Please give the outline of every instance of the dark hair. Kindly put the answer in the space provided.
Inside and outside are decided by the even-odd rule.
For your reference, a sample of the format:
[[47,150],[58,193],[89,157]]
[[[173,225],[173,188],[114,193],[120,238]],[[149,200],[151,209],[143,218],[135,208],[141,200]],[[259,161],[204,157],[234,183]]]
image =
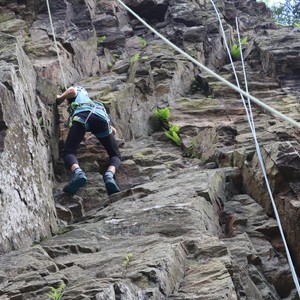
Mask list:
[[74,98],[67,98],[68,104],[69,104],[75,101],[76,97],[72,97]]

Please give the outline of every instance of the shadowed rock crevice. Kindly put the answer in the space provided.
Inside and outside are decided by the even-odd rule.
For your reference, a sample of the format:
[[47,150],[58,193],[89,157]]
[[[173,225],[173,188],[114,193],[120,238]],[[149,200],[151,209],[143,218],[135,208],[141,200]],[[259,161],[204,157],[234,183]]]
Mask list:
[[[150,24],[161,22],[165,21],[166,14],[168,9],[168,5],[164,4],[157,4],[151,3],[149,0],[149,2],[143,5],[135,6],[131,6],[130,8],[147,22]],[[131,19],[134,20],[134,19],[131,15]]]
[[3,118],[3,113],[1,103],[0,106],[0,152],[3,152],[4,150],[4,145],[6,133],[6,131],[8,128]]

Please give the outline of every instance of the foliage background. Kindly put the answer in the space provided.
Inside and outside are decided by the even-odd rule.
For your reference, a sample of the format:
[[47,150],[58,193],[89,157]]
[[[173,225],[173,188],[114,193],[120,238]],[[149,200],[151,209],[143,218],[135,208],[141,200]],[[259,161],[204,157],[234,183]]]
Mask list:
[[271,9],[275,20],[279,23],[283,25],[287,25],[294,26],[300,28],[300,0],[287,0],[278,2],[274,4],[271,0],[262,0],[262,2],[266,3]]

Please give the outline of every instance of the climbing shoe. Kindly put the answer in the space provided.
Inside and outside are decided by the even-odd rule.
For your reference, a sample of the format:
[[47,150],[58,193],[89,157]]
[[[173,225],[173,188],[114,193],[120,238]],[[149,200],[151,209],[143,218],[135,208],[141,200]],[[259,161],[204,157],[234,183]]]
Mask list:
[[87,180],[85,173],[80,169],[76,169],[70,181],[63,189],[63,191],[67,193],[74,194],[82,187],[86,184]]
[[117,184],[114,178],[114,174],[112,172],[108,171],[104,174],[103,178],[107,192],[108,195],[111,195],[115,193],[120,192],[120,189]]

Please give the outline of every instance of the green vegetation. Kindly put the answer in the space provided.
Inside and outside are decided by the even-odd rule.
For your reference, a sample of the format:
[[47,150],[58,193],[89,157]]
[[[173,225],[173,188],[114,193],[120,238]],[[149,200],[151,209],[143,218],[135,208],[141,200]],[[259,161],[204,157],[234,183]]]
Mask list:
[[182,145],[181,144],[181,140],[179,134],[179,126],[175,125],[171,125],[169,129],[169,130],[164,132],[166,136],[170,139],[178,146]]
[[123,269],[122,274],[124,277],[127,272],[128,266],[131,260],[132,262],[133,258],[133,254],[132,253],[128,253],[124,259],[123,259],[122,263]]
[[286,0],[276,4],[271,5],[269,0],[260,0],[265,3],[268,7],[269,6],[273,14],[273,16],[277,24],[288,26],[294,26],[298,28],[299,28],[300,18],[300,0]]
[[130,62],[133,63],[139,60],[140,59],[140,55],[141,54],[137,53],[132,57],[131,56]]
[[53,299],[54,300],[60,300],[62,297],[64,292],[65,286],[65,285],[63,282],[58,288],[50,287],[49,287],[51,291],[52,292],[46,295],[50,297],[49,298]]
[[132,253],[128,253],[126,257],[123,259],[122,264],[125,269],[127,269],[129,262],[133,259],[133,255]]
[[149,58],[149,56],[144,56],[140,59],[143,61],[147,61]]
[[[238,44],[238,42],[237,42],[233,44],[230,50],[231,55],[232,59],[236,60],[236,59],[240,58],[241,54],[241,50]],[[247,45],[248,39],[247,37],[246,37],[241,40],[241,45],[243,46]]]
[[294,25],[295,27],[300,28],[300,23],[295,22]]
[[66,232],[66,228],[61,226],[60,225],[55,233],[55,235],[59,236],[60,235],[64,234]]
[[120,57],[121,56],[117,54],[113,54],[112,57],[114,62],[116,62]]
[[41,128],[44,128],[45,127],[44,122],[44,120],[42,116],[41,115],[38,119],[38,122]]
[[161,109],[159,108],[158,108],[154,111],[154,115],[159,119],[162,125],[163,130],[165,135],[178,146],[181,146],[181,140],[179,134],[179,126],[171,124],[169,121],[170,117],[170,109],[167,107]]
[[138,61],[140,61],[144,62],[148,60],[149,58],[150,57],[146,55],[142,55],[144,54],[144,49],[147,45],[147,43],[144,37],[139,37],[138,39],[140,44],[142,48],[142,51],[140,53],[136,53],[135,55],[130,58],[130,61],[132,64]]
[[147,43],[144,37],[139,37],[139,42],[142,48],[145,48],[147,45]]
[[167,107],[163,108],[158,108],[154,111],[154,115],[158,118],[164,123],[168,122],[170,117],[170,109]]
[[100,45],[106,40],[106,36],[100,36],[98,39],[98,45]]
[[195,138],[191,138],[193,139],[189,142],[191,143],[189,147],[187,149],[187,153],[188,157],[193,158],[199,158],[199,156],[196,145],[197,144]]

